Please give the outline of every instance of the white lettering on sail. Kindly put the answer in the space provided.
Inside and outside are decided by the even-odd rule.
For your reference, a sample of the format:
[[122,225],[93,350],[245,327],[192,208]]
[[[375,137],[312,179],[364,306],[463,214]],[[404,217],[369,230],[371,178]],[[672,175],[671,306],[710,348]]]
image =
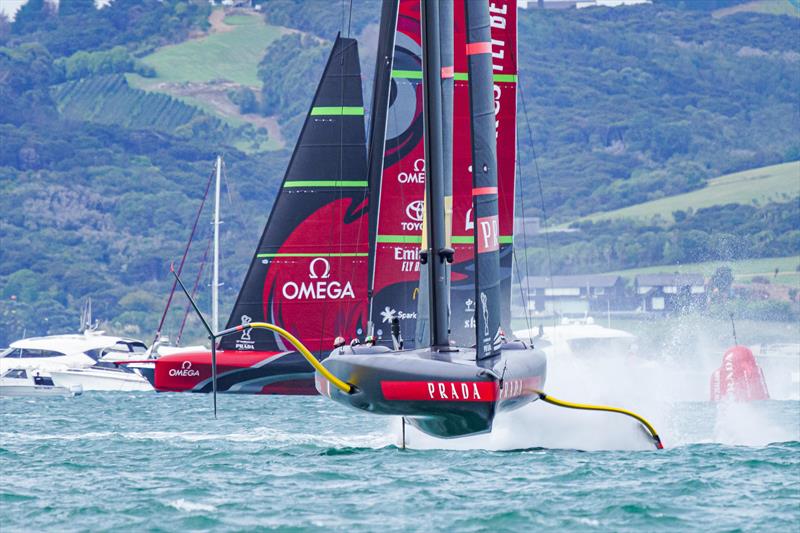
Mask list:
[[398,182],[402,184],[411,183],[424,184],[426,175],[425,170],[425,164],[424,159],[417,159],[414,164],[413,172],[399,172],[397,176]]
[[303,299],[310,300],[315,300],[355,298],[354,290],[349,280],[343,284],[338,281],[325,281],[331,276],[331,264],[326,258],[320,257],[313,259],[309,266],[309,279],[315,281],[298,282],[290,281],[285,283],[282,288],[282,296],[289,300]]
[[411,248],[400,246],[396,246],[394,249],[393,259],[397,261],[401,261],[401,272],[419,272],[419,248],[415,247]]

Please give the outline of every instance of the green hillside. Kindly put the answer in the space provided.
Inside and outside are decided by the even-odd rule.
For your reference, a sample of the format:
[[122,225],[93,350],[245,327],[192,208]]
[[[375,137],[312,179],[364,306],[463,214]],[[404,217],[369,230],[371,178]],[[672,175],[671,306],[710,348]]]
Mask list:
[[745,204],[764,204],[771,201],[783,201],[800,196],[800,161],[786,163],[763,167],[722,176],[709,180],[706,187],[687,193],[667,197],[611,211],[598,213],[583,217],[579,221],[595,221],[628,218],[648,220],[657,215],[669,222],[674,221],[672,213],[679,210],[696,209],[732,203]]
[[[261,83],[258,77],[258,66],[268,45],[287,30],[281,28],[267,25],[262,16],[241,14],[226,17],[216,27],[221,30],[202,37],[163,47],[141,59],[144,63],[154,68],[157,74],[155,78],[147,79],[147,86],[165,82],[208,82],[214,80],[225,79],[238,84],[259,88]],[[213,17],[220,12],[215,10]]]
[[105,124],[118,124],[126,127],[140,129],[148,128],[171,132],[200,121],[208,121],[208,127],[216,129],[227,129],[219,119],[208,116],[197,108],[181,102],[167,95],[151,93],[130,87],[122,74],[103,76],[96,76],[62,84],[54,87],[52,93],[58,105],[59,111],[66,117]]
[[258,65],[270,43],[288,30],[284,28],[267,25],[263,17],[252,12],[239,10],[239,14],[229,15],[221,8],[216,8],[209,18],[211,32],[203,36],[162,47],[141,59],[141,63],[154,70],[155,76],[145,77],[132,73],[127,74],[127,79],[132,86],[145,90],[169,95],[221,119],[229,126],[237,129],[250,125],[253,129],[233,142],[234,146],[246,152],[278,149],[284,145],[281,134],[276,121],[256,114],[243,114],[240,106],[231,99],[231,94],[240,90],[253,91],[254,95],[260,91],[261,81],[258,76]]

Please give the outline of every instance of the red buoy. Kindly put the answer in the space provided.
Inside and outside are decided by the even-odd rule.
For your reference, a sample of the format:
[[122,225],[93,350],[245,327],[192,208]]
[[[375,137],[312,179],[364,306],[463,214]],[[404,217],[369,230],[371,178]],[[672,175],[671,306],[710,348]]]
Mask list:
[[711,401],[733,400],[739,402],[746,402],[756,400],[769,400],[769,395],[762,370],[757,364],[754,356],[751,350],[744,346],[738,345],[730,348],[724,354],[721,367],[714,371],[711,377],[710,386],[710,395]]

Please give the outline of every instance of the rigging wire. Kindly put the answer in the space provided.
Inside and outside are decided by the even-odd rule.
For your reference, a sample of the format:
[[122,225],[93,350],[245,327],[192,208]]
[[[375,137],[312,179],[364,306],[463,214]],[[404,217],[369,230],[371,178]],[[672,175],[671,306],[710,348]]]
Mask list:
[[[182,272],[184,266],[192,243],[197,230],[199,221],[206,202],[215,173],[213,168],[208,179],[202,200],[194,221],[191,232],[178,268],[178,275]],[[152,343],[155,344],[159,338],[177,286],[177,281],[173,281],[173,285],[168,298]]]
[[[210,234],[207,240],[207,245],[203,254],[198,272],[192,290],[192,298],[195,298],[200,284],[205,266],[207,263],[208,256],[213,240],[213,234]],[[180,343],[183,333],[189,314],[191,311],[191,305],[187,302],[184,312],[183,318],[177,335],[175,341],[176,346],[180,345]]]
[[[512,245],[512,253],[513,261],[516,266],[517,281],[519,286],[524,316],[526,323],[530,345],[533,345],[532,322],[528,307],[528,303],[530,295],[530,285],[529,262],[527,259],[527,234],[525,220],[524,194],[520,187],[516,187],[520,200],[522,216],[522,234],[523,248],[525,251],[525,260],[524,264],[525,272],[525,283],[523,283],[519,260],[516,247]],[[519,144],[519,139],[516,135],[516,153],[515,164],[518,170],[517,174],[520,176],[520,184],[523,180],[522,173],[522,169],[519,158],[520,147]]]
[[[548,262],[548,275],[551,291],[554,287],[553,272],[553,267],[550,238],[549,233],[549,226],[545,204],[542,181],[535,146],[535,141],[527,110],[526,100],[522,83],[518,83],[518,87],[522,104],[523,111],[531,149],[533,156],[534,168],[536,173],[542,216],[542,224],[544,231],[546,250]],[[527,264],[528,260],[526,248],[525,259]]]

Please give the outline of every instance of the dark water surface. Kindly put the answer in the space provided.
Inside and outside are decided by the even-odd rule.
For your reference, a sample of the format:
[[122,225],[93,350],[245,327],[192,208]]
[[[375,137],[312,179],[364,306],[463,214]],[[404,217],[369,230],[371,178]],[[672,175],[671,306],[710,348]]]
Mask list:
[[[410,435],[410,442],[439,449],[398,449],[398,422],[347,410],[322,398],[230,396],[220,398],[220,419],[212,420],[208,395],[136,393],[88,393],[73,399],[0,398],[0,529],[3,533],[27,530],[303,530],[425,531],[450,529],[460,531],[592,530],[603,531],[703,530],[800,531],[800,401],[764,402],[741,413],[720,413],[718,406],[698,402],[673,405],[667,428],[680,435],[665,435],[668,449],[642,451],[584,451],[538,448],[510,451],[440,449],[452,445]],[[521,417],[518,430],[532,432],[536,417]],[[539,431],[565,431],[563,425]],[[589,433],[603,433],[603,422]]]

